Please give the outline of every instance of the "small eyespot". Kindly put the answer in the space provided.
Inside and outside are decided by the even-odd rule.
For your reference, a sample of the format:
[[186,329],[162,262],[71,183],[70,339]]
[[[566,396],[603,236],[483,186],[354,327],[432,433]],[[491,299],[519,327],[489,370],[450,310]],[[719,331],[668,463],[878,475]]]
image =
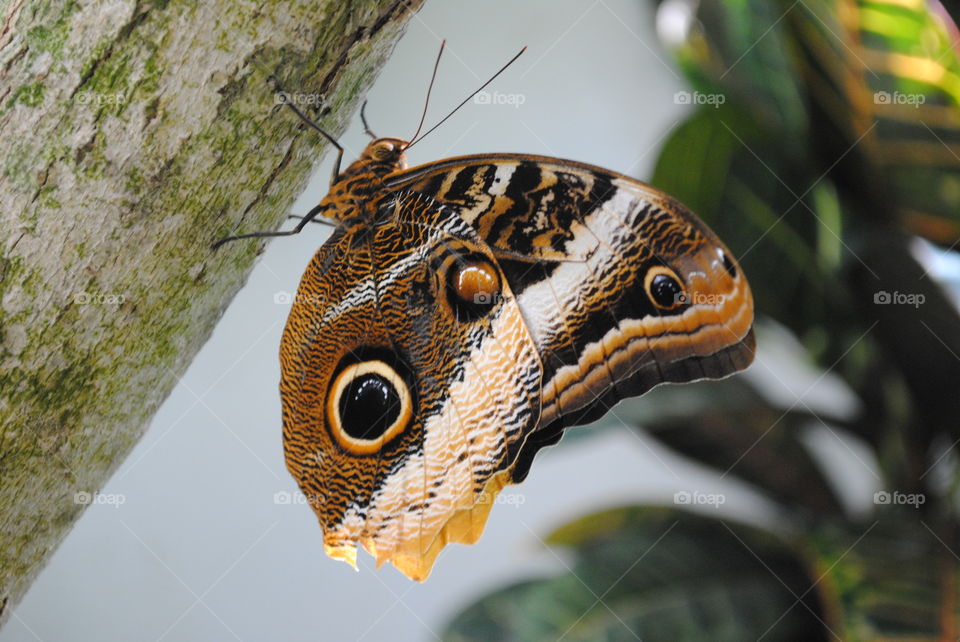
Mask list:
[[679,278],[673,270],[664,266],[654,266],[647,273],[645,279],[645,290],[651,301],[658,307],[664,309],[672,309],[687,303],[687,296],[684,288]]
[[455,258],[447,256],[446,268],[440,271],[441,278],[445,283],[448,294],[447,298],[459,321],[475,321],[487,315],[496,308],[502,297],[502,283],[498,268],[482,255],[460,255]]
[[433,292],[444,305],[442,310],[458,323],[469,323],[493,316],[500,310],[506,284],[501,270],[496,261],[475,244],[455,239],[449,239],[435,245],[431,251],[429,265],[433,275]]
[[732,278],[737,278],[737,268],[733,261],[727,253],[722,249],[717,250],[723,264],[724,268],[728,274]]
[[346,449],[357,454],[367,454],[378,451],[380,447],[405,429],[412,417],[412,403],[408,385],[394,368],[381,360],[371,360],[348,365],[335,378],[328,394],[327,405],[327,420],[337,441]]
[[451,285],[455,294],[459,300],[465,303],[491,307],[499,299],[501,286],[498,272],[493,266],[484,261],[476,261],[459,265],[451,273]]

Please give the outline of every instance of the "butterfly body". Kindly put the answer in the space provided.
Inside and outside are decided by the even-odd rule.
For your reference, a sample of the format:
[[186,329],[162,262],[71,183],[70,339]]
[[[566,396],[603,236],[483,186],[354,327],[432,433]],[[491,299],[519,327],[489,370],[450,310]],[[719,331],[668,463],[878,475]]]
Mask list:
[[753,304],[747,281],[724,245],[690,211],[657,190],[624,176],[582,163],[527,155],[493,154],[454,158],[408,169],[401,139],[375,139],[358,160],[341,173],[318,209],[339,224],[305,271],[283,335],[280,358],[286,464],[319,517],[328,555],[355,563],[356,543],[414,579],[424,579],[447,542],[474,543],[502,486],[523,480],[538,449],[558,441],[564,428],[596,419],[623,398],[639,395],[660,383],[723,377],[746,367],[753,358]]

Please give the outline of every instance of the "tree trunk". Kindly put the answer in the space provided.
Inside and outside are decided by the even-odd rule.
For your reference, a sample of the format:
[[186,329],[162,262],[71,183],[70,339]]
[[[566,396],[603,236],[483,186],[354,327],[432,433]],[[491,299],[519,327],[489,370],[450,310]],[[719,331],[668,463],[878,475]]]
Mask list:
[[0,600],[1,625],[84,507],[141,437],[149,421],[202,344],[252,266],[258,245],[248,241],[212,253],[210,243],[227,234],[276,228],[304,185],[323,147],[322,139],[281,110],[266,79],[276,73],[305,109],[338,134],[402,33],[403,25],[423,0],[272,0],[255,4],[225,0],[88,1],[10,0],[0,3],[0,221]]

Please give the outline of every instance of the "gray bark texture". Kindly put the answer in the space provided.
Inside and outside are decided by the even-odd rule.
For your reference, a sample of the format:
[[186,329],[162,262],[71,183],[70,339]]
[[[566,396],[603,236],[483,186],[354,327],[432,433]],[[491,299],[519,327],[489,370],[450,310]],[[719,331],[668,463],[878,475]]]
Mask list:
[[267,78],[274,73],[293,91],[318,100],[301,106],[334,134],[340,133],[422,0],[268,0],[264,2],[165,0],[0,0],[0,339],[0,625],[84,509],[83,493],[95,493],[135,445],[155,412],[206,339],[253,265],[258,243],[245,243],[212,253],[210,242],[228,234],[277,228],[323,150],[322,138],[280,110]]

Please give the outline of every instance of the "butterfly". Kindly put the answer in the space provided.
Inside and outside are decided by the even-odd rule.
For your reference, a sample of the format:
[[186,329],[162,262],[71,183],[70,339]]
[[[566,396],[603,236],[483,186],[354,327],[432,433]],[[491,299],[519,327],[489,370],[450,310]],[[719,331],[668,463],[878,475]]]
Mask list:
[[[339,172],[339,156],[329,194],[290,232],[248,234],[228,239],[293,234],[318,217],[333,222],[336,228],[307,265],[290,311],[280,346],[283,440],[286,465],[319,518],[327,555],[356,565],[357,544],[374,556],[378,567],[388,561],[412,580],[424,581],[447,543],[475,543],[501,488],[524,480],[539,449],[557,443],[565,428],[598,419],[623,398],[640,395],[661,383],[722,378],[748,367],[754,355],[753,302],[747,279],[729,251],[702,221],[672,197],[630,177],[580,162],[523,154],[484,154],[451,158],[408,168],[406,156],[412,140],[375,136],[355,162]],[[343,151],[333,139],[288,102],[291,109]]]

